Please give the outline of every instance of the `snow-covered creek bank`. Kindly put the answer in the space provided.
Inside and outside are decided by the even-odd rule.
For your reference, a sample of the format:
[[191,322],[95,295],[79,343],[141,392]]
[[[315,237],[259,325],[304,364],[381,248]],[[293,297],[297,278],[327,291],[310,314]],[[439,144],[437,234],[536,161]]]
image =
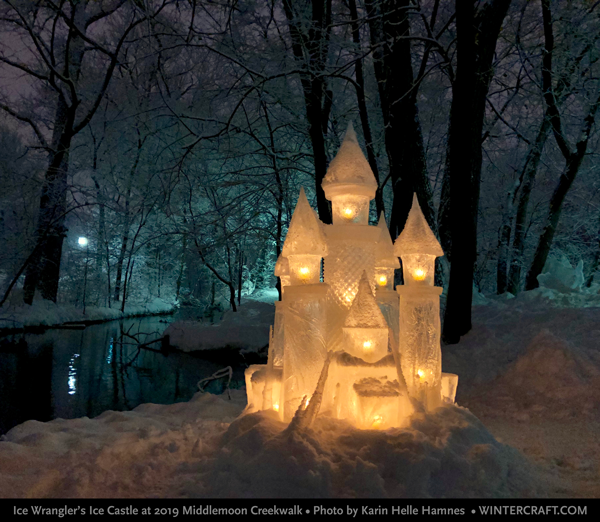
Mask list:
[[[167,404],[189,400],[197,390],[197,381],[211,375],[223,366],[222,362],[214,362],[184,354],[171,352],[167,355],[147,350],[138,351],[136,339],[141,343],[161,336],[173,316],[151,316],[91,325],[82,330],[49,329],[40,333],[17,333],[0,338],[0,435],[17,424],[32,419],[43,421],[60,418],[94,417],[107,410],[129,410],[143,403]],[[242,384],[244,366],[234,367],[233,386]],[[207,389],[215,393],[220,393],[222,383],[216,382]]]

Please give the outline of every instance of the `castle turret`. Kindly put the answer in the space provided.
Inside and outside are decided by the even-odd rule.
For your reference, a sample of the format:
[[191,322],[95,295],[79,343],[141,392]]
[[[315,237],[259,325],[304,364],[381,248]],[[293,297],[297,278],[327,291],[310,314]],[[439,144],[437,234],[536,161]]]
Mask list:
[[386,356],[388,345],[388,325],[374,297],[365,271],[364,271],[358,286],[358,291],[344,323],[343,331],[346,338],[345,351],[368,362],[374,362]]
[[[328,254],[327,245],[322,226],[315,213],[309,204],[302,187],[289,227],[282,251],[282,257],[288,258],[290,285],[313,284],[320,282],[320,269],[321,259]],[[283,270],[283,266],[279,267]]]
[[413,195],[413,202],[404,229],[397,239],[394,248],[395,255],[402,258],[404,280],[406,285],[424,285],[433,286],[435,271],[435,258],[443,256],[443,251],[437,239],[430,228],[420,208],[416,194]]
[[442,399],[439,297],[443,289],[434,286],[435,258],[444,255],[440,245],[427,223],[415,195],[413,199],[413,204],[404,228],[394,246],[394,252],[402,258],[405,285],[396,287],[400,297],[399,316],[399,341],[402,371],[410,394],[425,404],[428,409],[432,409],[439,405]]
[[333,225],[354,224],[367,225],[369,214],[369,202],[374,199],[377,188],[377,183],[370,167],[358,143],[355,131],[350,122],[341,146],[335,158],[331,161],[326,175],[322,183],[326,198],[332,202]]

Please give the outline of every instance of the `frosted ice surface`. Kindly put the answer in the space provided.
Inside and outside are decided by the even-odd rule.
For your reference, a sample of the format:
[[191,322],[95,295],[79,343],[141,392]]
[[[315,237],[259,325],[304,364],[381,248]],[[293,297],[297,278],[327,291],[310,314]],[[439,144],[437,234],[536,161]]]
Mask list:
[[345,327],[366,328],[388,328],[387,324],[374,297],[365,271],[360,279],[358,287],[358,291],[350,309],[349,313],[344,324]]
[[280,255],[277,260],[274,271],[275,276],[285,276],[289,275],[289,263],[288,259]]
[[322,257],[327,256],[327,246],[322,226],[315,213],[308,202],[303,187],[300,192],[299,199],[293,214],[285,241],[283,247],[281,256],[286,257],[293,255],[318,255]]
[[379,267],[400,268],[398,257],[394,253],[394,246],[388,229],[383,210],[381,213],[379,222],[377,226],[382,230],[377,246],[376,259],[376,266]]
[[439,258],[444,255],[443,251],[437,239],[431,230],[420,208],[416,194],[414,194],[412,206],[402,233],[398,237],[394,246],[394,252],[397,256],[401,256],[405,254],[423,254],[434,255]]
[[337,154],[330,164],[326,175],[322,184],[323,188],[332,184],[359,184],[377,188],[377,183],[370,167],[358,143],[356,134],[350,122],[341,146]]
[[545,265],[543,273],[536,276],[541,287],[556,290],[562,293],[568,293],[581,290],[584,282],[583,265],[583,261],[580,260],[576,267],[573,267],[569,260],[562,252],[559,256],[550,257]]

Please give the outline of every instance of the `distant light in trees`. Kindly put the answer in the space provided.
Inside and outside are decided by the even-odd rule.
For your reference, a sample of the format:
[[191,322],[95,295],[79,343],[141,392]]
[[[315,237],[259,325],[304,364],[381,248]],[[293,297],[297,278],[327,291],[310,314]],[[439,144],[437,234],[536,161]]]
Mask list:
[[78,240],[78,244],[83,247],[88,245],[88,239],[85,237],[79,237]]

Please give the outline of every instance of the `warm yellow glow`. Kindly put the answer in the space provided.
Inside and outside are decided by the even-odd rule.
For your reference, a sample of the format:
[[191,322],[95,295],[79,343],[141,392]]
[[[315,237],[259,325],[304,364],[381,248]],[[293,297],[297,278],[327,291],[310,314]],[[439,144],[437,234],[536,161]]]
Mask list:
[[380,275],[378,279],[378,284],[381,286],[385,286],[387,283],[387,277],[384,275]]
[[425,373],[423,370],[419,369],[417,372],[417,374],[420,379],[424,377]]
[[374,428],[376,429],[380,427],[383,421],[383,417],[380,415],[375,415],[373,419],[372,428]]
[[310,276],[310,269],[307,267],[301,267],[299,270],[299,277],[302,279],[308,279]]
[[350,208],[345,208],[344,211],[345,216],[348,217],[352,217],[353,213],[353,210]]
[[277,403],[276,402],[273,406],[273,408],[275,411],[279,411],[279,404]]
[[371,350],[372,346],[372,345],[371,341],[366,341],[363,343],[363,347],[365,351],[367,351]]
[[420,281],[424,280],[425,278],[425,271],[421,269],[416,269],[413,274],[415,280]]

